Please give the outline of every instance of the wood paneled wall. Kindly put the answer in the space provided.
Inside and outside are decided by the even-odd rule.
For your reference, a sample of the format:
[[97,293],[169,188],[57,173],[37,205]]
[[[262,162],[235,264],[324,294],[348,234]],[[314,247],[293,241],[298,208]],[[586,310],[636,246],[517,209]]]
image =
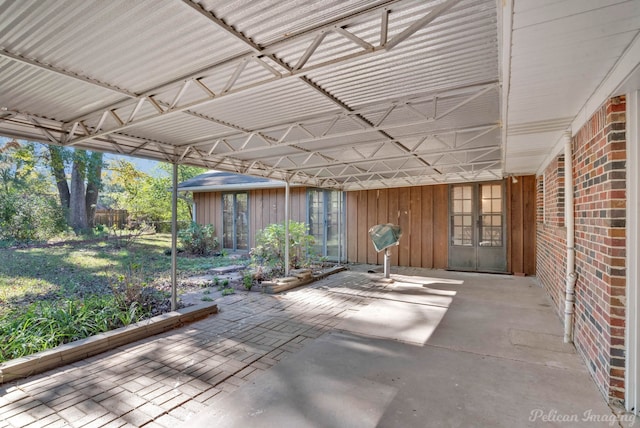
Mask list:
[[513,183],[512,179],[507,179],[507,200],[508,204],[507,217],[507,231],[508,244],[507,267],[508,271],[518,274],[535,275],[536,271],[536,215],[537,211],[536,202],[536,179],[534,175],[517,177],[517,183]]
[[[399,224],[403,232],[399,246],[391,249],[391,265],[447,269],[448,259],[448,223],[449,189],[448,185],[432,185],[389,189],[369,190],[347,192],[347,257],[349,262],[377,264],[383,264],[383,253],[376,254],[368,235],[368,229],[375,224],[392,223]],[[535,274],[536,222],[536,199],[535,176],[521,176],[515,184],[509,179],[505,180],[507,195],[507,269],[511,272],[531,275]]]
[[[285,191],[283,187],[276,189],[260,189],[248,191],[249,217],[249,247],[255,246],[255,235],[257,231],[272,223],[279,223],[284,222],[285,214]],[[196,221],[201,224],[213,224],[219,240],[222,241],[222,192],[196,192],[193,197],[196,204]],[[306,193],[306,188],[294,187],[290,189],[291,220],[307,222]]]
[[349,262],[383,264],[383,253],[376,253],[369,238],[368,229],[375,224],[390,223],[399,224],[403,232],[400,245],[391,249],[391,265],[437,268],[447,268],[448,216],[448,185],[436,185],[347,192],[347,257]]
[[[369,228],[376,224],[393,223],[401,225],[403,233],[399,246],[391,249],[391,265],[447,269],[448,257],[448,214],[449,192],[447,185],[410,187],[346,192],[346,235],[347,258],[349,262],[377,264],[383,264],[383,254],[376,253],[368,235]],[[536,255],[536,187],[535,176],[520,176],[516,184],[510,179],[505,180],[507,199],[507,269],[511,272],[535,275]],[[255,246],[255,233],[269,224],[284,222],[284,189],[249,190],[250,246]],[[197,221],[202,224],[213,224],[220,239],[222,234],[222,192],[201,192],[194,194]],[[306,188],[291,188],[291,220],[307,222],[307,209]]]

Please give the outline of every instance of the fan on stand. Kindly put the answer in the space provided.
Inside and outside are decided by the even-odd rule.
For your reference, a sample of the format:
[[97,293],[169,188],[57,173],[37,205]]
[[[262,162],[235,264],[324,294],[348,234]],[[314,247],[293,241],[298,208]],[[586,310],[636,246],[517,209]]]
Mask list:
[[379,252],[384,250],[384,279],[390,279],[390,254],[389,249],[390,247],[399,245],[399,240],[402,236],[402,232],[400,226],[390,223],[385,224],[381,224],[371,227],[368,232],[376,251]]

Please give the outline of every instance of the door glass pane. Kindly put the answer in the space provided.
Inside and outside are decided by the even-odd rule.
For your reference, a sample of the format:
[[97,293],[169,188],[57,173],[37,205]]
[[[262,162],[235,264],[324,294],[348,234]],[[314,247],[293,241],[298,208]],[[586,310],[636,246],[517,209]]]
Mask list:
[[503,245],[503,237],[502,216],[503,212],[502,201],[502,186],[499,184],[483,184],[481,187],[481,209],[480,216],[481,220],[480,231],[481,240],[479,245],[486,247],[498,247]]
[[236,249],[241,250],[248,250],[248,235],[249,231],[248,216],[248,193],[240,193],[235,195],[236,197],[235,215],[236,227]]
[[248,203],[248,193],[229,193],[223,195],[223,240],[222,244],[223,248],[234,250],[248,250],[249,244],[248,240],[249,234]]
[[462,186],[463,192],[463,199],[468,199],[470,200],[472,196],[472,186]]
[[308,211],[309,215],[308,223],[309,223],[310,234],[315,238],[315,245],[313,249],[314,253],[319,255],[323,255],[324,231],[324,209],[323,192],[311,188],[308,193],[309,207]]
[[459,246],[473,246],[473,206],[472,193],[473,187],[468,185],[460,185],[453,187],[452,195],[452,244]]
[[457,215],[452,218],[453,223],[452,228],[453,237],[452,235],[452,244],[460,246],[473,246],[473,235],[472,216],[468,215]]
[[233,194],[223,194],[222,199],[223,197],[223,248],[234,249],[233,242]]
[[492,210],[492,202],[490,199],[482,198],[481,205],[482,203],[482,211],[485,212],[491,212]]
[[327,217],[326,222],[327,226],[326,235],[326,257],[336,258],[339,256],[340,234],[340,230],[339,221],[341,209],[341,192],[335,191],[327,191],[325,193],[328,203],[328,208],[326,212]]
[[342,228],[343,193],[339,191],[334,191],[314,189],[309,189],[307,194],[308,196],[308,216],[309,232],[315,239],[315,244],[311,251],[316,255],[336,259],[340,257],[343,240],[341,237],[344,232]]

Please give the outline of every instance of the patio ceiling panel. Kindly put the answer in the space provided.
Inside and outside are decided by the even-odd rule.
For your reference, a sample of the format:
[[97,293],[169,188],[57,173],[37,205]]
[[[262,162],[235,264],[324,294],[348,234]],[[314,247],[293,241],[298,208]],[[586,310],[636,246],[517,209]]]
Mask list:
[[206,115],[230,122],[248,129],[255,130],[285,121],[294,123],[301,118],[327,112],[334,112],[340,110],[334,104],[303,83],[295,80],[277,80],[277,81],[255,88],[221,98],[207,105],[198,107],[197,111]]
[[[96,107],[95,99],[113,102],[120,99],[121,95],[100,87],[51,72],[3,56],[0,51],[0,105],[14,110],[39,113],[43,117],[62,118],[80,111],[85,112],[90,111]],[[47,108],[43,109],[44,104]]]
[[[307,76],[353,107],[367,103],[385,100],[391,97],[399,97],[497,80],[497,44],[495,3],[491,2],[466,1],[458,3],[415,34],[383,55],[356,59],[326,70],[311,71]],[[425,14],[431,3],[410,3],[401,11],[390,15],[390,35],[418,17]],[[401,15],[396,26],[392,25],[397,15]]]
[[589,97],[593,94],[623,55],[635,38],[640,37],[640,1],[614,0],[555,1],[517,0],[513,10],[510,64],[509,89],[504,108],[508,111],[505,150],[505,173],[536,173],[546,166],[546,161],[557,154],[558,142]]
[[202,24],[205,20],[176,2],[168,0],[142,0],[134,2],[124,0],[102,1],[64,0],[49,1],[27,0],[17,2],[9,0],[4,2],[0,27],[3,28],[2,49],[91,78],[136,93],[140,93],[190,72],[227,59],[246,49],[240,42],[225,38],[222,30]]
[[183,114],[165,118],[167,119],[160,122],[155,123],[151,126],[142,125],[129,128],[125,133],[146,139],[161,141],[178,146],[182,141],[186,141],[205,138],[208,136],[214,136],[223,133],[235,132],[233,128],[226,127],[194,115]]
[[198,2],[207,10],[212,11],[220,18],[233,25],[237,30],[261,45],[270,45],[291,37],[323,26],[327,23],[335,20],[356,17],[361,13],[369,14],[371,9],[377,9],[399,3],[397,0],[325,0],[321,2],[301,2],[297,0],[282,0],[275,2],[267,0],[234,0],[221,2],[214,0],[205,0]]
[[466,128],[492,124],[498,125],[499,109],[499,99],[498,88],[494,85],[480,86],[471,92],[442,98],[434,94],[433,98],[417,102],[398,103],[391,111],[387,110],[370,113],[364,113],[363,116],[373,123],[379,123],[391,136],[398,137],[405,135],[411,135],[417,132],[432,132],[440,129],[444,130]]

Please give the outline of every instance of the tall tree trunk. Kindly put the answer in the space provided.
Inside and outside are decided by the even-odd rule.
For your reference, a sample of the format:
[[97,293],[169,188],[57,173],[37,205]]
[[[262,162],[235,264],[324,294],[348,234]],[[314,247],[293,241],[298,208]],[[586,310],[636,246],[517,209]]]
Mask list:
[[84,162],[78,157],[74,160],[72,168],[70,199],[70,214],[69,223],[76,233],[80,232],[88,228],[86,207],[85,200],[85,193],[84,172],[86,167]]
[[87,171],[87,184],[85,202],[88,227],[93,228],[95,225],[95,212],[101,186],[101,180],[102,160],[103,156],[102,153],[92,152],[88,158]]
[[66,178],[64,161],[62,152],[63,148],[49,144],[48,147],[51,159],[50,166],[54,176],[59,195],[61,206],[65,214],[65,218],[69,221],[70,197],[70,189]]

